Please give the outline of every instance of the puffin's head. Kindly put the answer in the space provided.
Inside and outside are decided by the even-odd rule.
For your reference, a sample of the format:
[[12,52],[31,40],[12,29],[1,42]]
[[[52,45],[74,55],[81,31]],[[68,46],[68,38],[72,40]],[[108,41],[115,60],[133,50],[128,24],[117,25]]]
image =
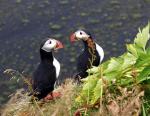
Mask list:
[[46,40],[42,42],[40,49],[41,49],[47,52],[50,52],[54,50],[54,51],[58,49],[63,48],[63,44],[59,41],[55,39],[51,38],[50,38],[46,39]]
[[79,30],[77,31],[72,34],[71,33],[70,40],[72,42],[79,40],[83,40],[86,41],[90,36],[90,34],[88,34],[84,31],[83,30]]

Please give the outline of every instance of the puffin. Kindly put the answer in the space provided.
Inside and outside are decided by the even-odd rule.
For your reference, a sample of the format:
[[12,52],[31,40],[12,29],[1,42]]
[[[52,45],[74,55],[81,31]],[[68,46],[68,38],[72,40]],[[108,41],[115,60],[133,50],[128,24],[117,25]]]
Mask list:
[[53,94],[51,93],[53,92],[55,83],[59,75],[60,71],[60,64],[57,59],[53,56],[53,51],[55,51],[61,48],[63,48],[63,44],[59,41],[55,39],[51,38],[48,38],[42,42],[40,48],[40,59],[41,59],[40,63],[37,67],[33,74],[32,79],[33,96],[37,98],[39,100],[45,98],[49,93],[52,97]]
[[80,30],[75,31],[77,32],[72,33],[70,37],[70,41],[73,42],[81,40],[82,41],[84,45],[84,49],[83,49],[81,54],[78,56],[77,61],[77,69],[78,73],[75,75],[75,79],[79,80],[83,78],[86,78],[88,76],[87,69],[93,68],[91,67],[94,66],[99,66],[103,60],[104,58],[104,52],[102,47],[96,43],[91,35],[91,34],[84,32],[86,31]]

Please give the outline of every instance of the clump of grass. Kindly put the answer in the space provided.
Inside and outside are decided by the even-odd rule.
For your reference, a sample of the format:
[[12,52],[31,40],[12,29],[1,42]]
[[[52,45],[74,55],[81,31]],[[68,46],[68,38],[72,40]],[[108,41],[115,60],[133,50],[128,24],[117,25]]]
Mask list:
[[25,115],[30,116],[36,116],[41,115],[45,116],[46,115],[51,115],[49,114],[56,116],[56,115],[58,116],[63,115],[67,116],[73,114],[74,111],[73,108],[75,104],[74,105],[74,100],[78,93],[79,88],[75,82],[73,82],[73,80],[68,79],[61,85],[56,89],[55,88],[54,92],[60,92],[62,93],[61,98],[46,102],[41,100],[42,101],[35,101],[37,100],[31,101],[31,96],[27,96],[29,95],[26,93],[22,93],[22,90],[18,90],[11,98],[7,104],[6,104],[4,109],[2,113],[3,116],[15,115],[16,116],[21,116]]
[[30,97],[26,95],[22,94],[22,90],[17,90],[16,92],[11,98],[5,106],[2,112],[2,116],[10,116],[15,115],[19,116],[20,112],[24,112],[29,108],[30,102]]

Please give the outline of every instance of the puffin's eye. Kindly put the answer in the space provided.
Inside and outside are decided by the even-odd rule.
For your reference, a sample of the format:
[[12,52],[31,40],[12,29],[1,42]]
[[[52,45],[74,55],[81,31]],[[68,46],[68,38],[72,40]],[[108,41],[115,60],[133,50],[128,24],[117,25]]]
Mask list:
[[49,41],[49,45],[50,44],[53,42]]
[[80,35],[82,35],[82,32],[80,32]]

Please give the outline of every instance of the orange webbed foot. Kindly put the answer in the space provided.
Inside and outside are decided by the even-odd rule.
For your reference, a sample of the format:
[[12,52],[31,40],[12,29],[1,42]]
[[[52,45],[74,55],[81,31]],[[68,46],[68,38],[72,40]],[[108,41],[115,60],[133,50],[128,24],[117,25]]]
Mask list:
[[48,94],[44,99],[45,101],[49,100],[53,100],[57,98],[60,98],[61,97],[61,93],[59,92],[52,92]]

